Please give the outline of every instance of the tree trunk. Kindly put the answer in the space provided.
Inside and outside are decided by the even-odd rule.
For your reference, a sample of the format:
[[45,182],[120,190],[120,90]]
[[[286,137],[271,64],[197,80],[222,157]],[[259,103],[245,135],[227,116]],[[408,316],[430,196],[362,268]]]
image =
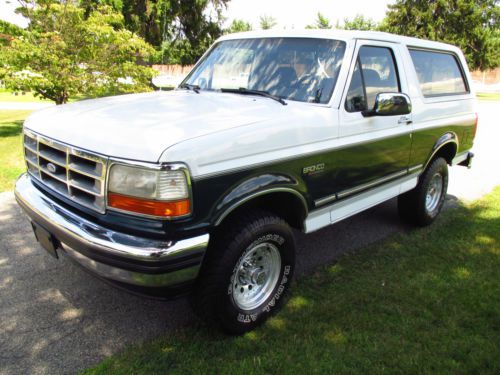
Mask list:
[[56,105],[66,104],[69,98],[69,94],[65,91],[64,91],[61,93],[55,99]]

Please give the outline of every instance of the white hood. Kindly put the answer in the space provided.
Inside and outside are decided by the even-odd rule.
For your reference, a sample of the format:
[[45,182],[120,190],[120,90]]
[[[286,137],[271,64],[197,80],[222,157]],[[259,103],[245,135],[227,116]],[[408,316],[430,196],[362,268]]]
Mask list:
[[204,92],[197,94],[191,91],[170,91],[118,96],[80,102],[53,107],[36,112],[28,117],[24,125],[27,129],[76,147],[114,157],[143,161],[156,162],[164,150],[173,145],[186,140],[241,126],[252,124],[282,113],[287,108],[272,100],[241,95]]

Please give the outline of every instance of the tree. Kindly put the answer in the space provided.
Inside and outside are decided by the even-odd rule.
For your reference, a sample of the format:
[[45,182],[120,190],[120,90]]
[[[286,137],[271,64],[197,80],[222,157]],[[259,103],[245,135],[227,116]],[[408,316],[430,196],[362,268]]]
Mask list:
[[340,25],[338,21],[335,27],[339,29],[352,30],[376,30],[378,27],[377,23],[370,18],[365,17],[361,14],[357,14],[351,21],[349,18],[344,18],[343,25]]
[[225,30],[225,33],[229,34],[230,33],[234,33],[241,32],[249,31],[253,30],[251,24],[243,20],[238,19],[234,19],[228,29]]
[[271,16],[267,15],[261,15],[260,18],[260,25],[261,29],[266,30],[271,29],[277,25],[277,22],[275,18]]
[[6,21],[0,20],[0,46],[4,45],[8,45],[11,40],[15,37],[20,36],[25,34],[24,30],[18,26],[13,24]]
[[498,0],[464,0],[456,1],[434,0],[430,1],[416,0],[398,0],[390,6],[381,27],[385,31],[410,36],[440,41],[456,45],[460,47],[464,53],[470,68],[484,70],[500,66],[500,31],[499,27],[500,9]]
[[[142,37],[160,51],[156,55],[157,62],[164,63],[176,63],[183,60],[183,64],[193,64],[211,44],[223,33],[222,26],[223,19],[222,12],[229,0],[80,0],[87,13],[104,3],[111,6],[123,15],[126,28]],[[183,55],[178,57],[177,53]]]
[[9,45],[2,48],[0,59],[0,76],[7,88],[19,91],[33,90],[35,94],[61,104],[67,102],[69,97],[77,94],[100,95],[106,93],[118,93],[149,89],[149,83],[154,71],[146,66],[140,65],[154,50],[140,38],[123,27],[123,17],[108,6],[103,6],[91,11],[85,20],[85,11],[69,2],[60,3],[44,0],[36,2],[21,10],[29,19],[30,23],[25,35],[12,39]]
[[319,12],[318,11],[317,16],[317,17],[314,24],[306,26],[306,29],[330,29],[333,27],[330,23],[329,19],[327,18]]

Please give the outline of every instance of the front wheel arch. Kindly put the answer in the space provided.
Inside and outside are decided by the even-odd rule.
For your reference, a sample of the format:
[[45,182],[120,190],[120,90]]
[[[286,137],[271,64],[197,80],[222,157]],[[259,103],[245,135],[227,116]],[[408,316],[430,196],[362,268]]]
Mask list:
[[231,218],[238,216],[245,211],[256,209],[261,209],[273,213],[282,218],[292,227],[296,229],[303,230],[304,221],[308,213],[308,208],[305,198],[298,191],[288,188],[275,188],[258,192],[246,197],[235,203],[219,215],[215,223],[215,228],[223,228],[226,224],[231,222]]

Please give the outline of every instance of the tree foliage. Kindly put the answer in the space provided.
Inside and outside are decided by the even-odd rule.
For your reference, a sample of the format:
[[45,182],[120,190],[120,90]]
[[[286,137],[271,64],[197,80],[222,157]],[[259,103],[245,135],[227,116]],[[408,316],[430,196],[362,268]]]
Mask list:
[[231,24],[225,31],[226,34],[241,32],[249,31],[253,30],[251,24],[243,20],[238,19],[234,19]]
[[29,19],[30,23],[25,35],[14,38],[8,46],[2,48],[0,54],[0,77],[8,88],[15,90],[33,90],[35,94],[51,100],[59,104],[65,103],[69,97],[78,94],[97,95],[147,90],[153,71],[141,63],[153,52],[152,48],[139,37],[123,27],[123,17],[108,6],[101,6],[85,15],[85,10],[69,2],[62,3],[48,0],[40,0],[20,10]]
[[26,33],[25,32],[22,28],[18,26],[3,20],[0,20],[0,46],[4,45],[8,45],[11,40],[15,37],[24,35]]
[[82,0],[82,6],[88,13],[103,3],[111,6],[122,14],[124,18],[124,24],[126,28],[142,37],[149,43],[158,49],[156,62],[163,63],[173,63],[192,64],[199,58],[210,44],[222,34],[222,12],[229,0]]
[[390,6],[381,27],[385,31],[400,34],[445,42],[459,46],[465,54],[470,68],[483,70],[500,66],[500,31],[499,27],[500,11],[498,0],[431,0],[427,1],[421,0],[398,0]]
[[335,27],[339,29],[350,30],[362,30],[366,31],[373,30],[377,30],[378,24],[370,18],[365,16],[358,14],[352,19],[344,18],[342,26],[338,21]]
[[261,15],[260,18],[260,25],[261,29],[266,30],[271,29],[277,25],[277,20],[273,17],[269,15]]
[[333,27],[330,23],[329,19],[325,16],[322,13],[318,12],[317,17],[313,25],[306,25],[306,29],[330,29]]

